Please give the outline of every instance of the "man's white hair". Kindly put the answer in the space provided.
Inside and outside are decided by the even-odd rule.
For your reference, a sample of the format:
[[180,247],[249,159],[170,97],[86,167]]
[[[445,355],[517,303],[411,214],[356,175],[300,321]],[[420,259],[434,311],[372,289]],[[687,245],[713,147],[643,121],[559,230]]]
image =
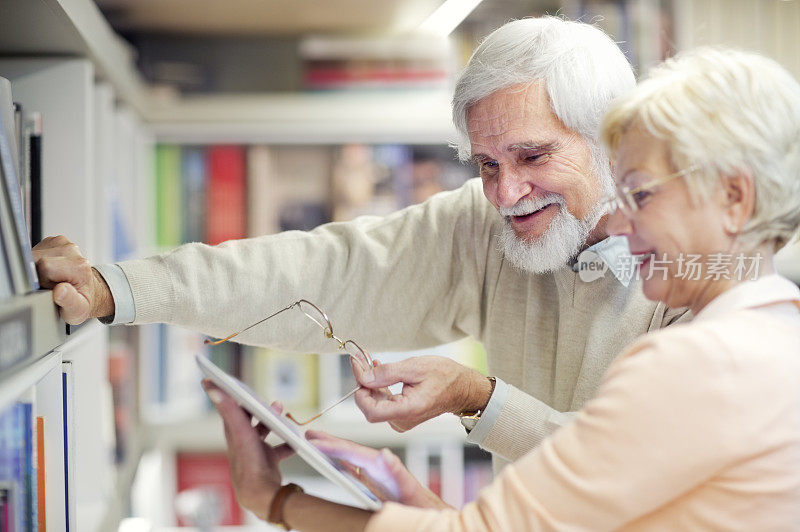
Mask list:
[[755,53],[719,48],[703,47],[680,54],[651,71],[650,76],[628,96],[611,108],[603,123],[602,138],[613,153],[617,148],[620,138],[628,128],[639,124],[656,137],[667,141],[671,163],[675,169],[699,167],[687,177],[692,193],[699,199],[704,197],[728,175],[749,174],[753,176],[756,195],[753,215],[739,233],[743,243],[754,248],[763,243],[771,243],[777,250],[796,234],[800,222],[800,85],[779,63]]
[[467,160],[471,157],[470,143],[467,130],[467,112],[473,104],[499,90],[515,85],[543,81],[554,113],[563,124],[583,137],[591,149],[594,169],[598,174],[605,194],[613,190],[613,182],[607,156],[600,146],[598,132],[601,119],[611,101],[630,90],[636,83],[630,64],[610,37],[594,26],[550,16],[517,20],[507,23],[487,36],[475,51],[457,81],[452,102],[453,121],[458,134],[457,147],[460,160]]

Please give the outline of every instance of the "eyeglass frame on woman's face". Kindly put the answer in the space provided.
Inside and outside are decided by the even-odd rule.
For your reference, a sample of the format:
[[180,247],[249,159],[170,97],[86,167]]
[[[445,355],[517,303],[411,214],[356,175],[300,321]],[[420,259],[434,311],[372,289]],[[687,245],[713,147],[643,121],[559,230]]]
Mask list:
[[695,171],[699,168],[696,164],[689,167],[660,178],[656,178],[641,185],[634,187],[624,186],[620,187],[616,187],[614,195],[604,200],[603,203],[607,205],[606,212],[610,215],[612,215],[619,209],[625,216],[630,217],[645,206],[641,203],[647,198],[637,198],[636,194],[649,191],[663,184],[679,177],[685,176]]
[[[206,339],[203,344],[212,345],[219,345],[281,313],[296,307],[307,317],[322,328],[326,338],[332,339],[338,343],[338,349],[346,351],[352,360],[363,366],[365,363],[368,367],[362,369],[371,369],[373,361],[369,354],[352,340],[342,340],[333,334],[333,327],[326,313],[308,300],[301,299],[256,322],[245,328],[222,339],[215,341]],[[362,387],[359,386],[326,408],[316,415],[303,422],[296,420],[291,413],[285,413],[286,417],[298,425],[305,425],[317,419],[353,395]],[[305,304],[316,310],[317,316],[312,315],[303,308]],[[363,360],[359,360],[359,356],[363,356]]]

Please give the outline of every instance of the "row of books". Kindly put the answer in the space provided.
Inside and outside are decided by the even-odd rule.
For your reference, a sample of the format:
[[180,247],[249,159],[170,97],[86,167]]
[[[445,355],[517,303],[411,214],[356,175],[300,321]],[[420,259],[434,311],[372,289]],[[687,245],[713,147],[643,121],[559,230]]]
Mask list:
[[424,35],[403,35],[402,37],[378,38],[309,37],[301,41],[298,51],[303,63],[303,88],[309,90],[419,89],[433,89],[447,87],[451,79],[453,62],[449,40]]
[[423,200],[439,191],[458,187],[472,176],[472,169],[455,161],[452,150],[446,146],[381,145],[347,144],[339,146],[236,146],[228,145],[194,146],[160,145],[156,147],[156,221],[158,246],[169,248],[187,242],[203,242],[213,245],[231,239],[258,236],[291,229],[308,230],[328,221],[344,221],[360,215],[382,215]]
[[246,237],[246,218],[245,197],[246,191],[245,148],[240,146],[215,146],[208,148],[161,145],[156,148],[156,212],[157,242],[159,246],[172,247],[184,242],[205,242],[213,245],[227,240]]
[[40,230],[41,213],[34,206],[41,204],[39,199],[41,180],[41,117],[36,113],[26,113],[19,104],[13,103],[10,81],[0,77],[0,158],[0,274],[0,301],[38,289],[38,279],[31,249],[31,232],[29,228],[36,227]]
[[32,403],[19,401],[15,403],[0,415],[0,530],[11,532],[41,532],[45,531],[44,448],[44,418],[35,416]]

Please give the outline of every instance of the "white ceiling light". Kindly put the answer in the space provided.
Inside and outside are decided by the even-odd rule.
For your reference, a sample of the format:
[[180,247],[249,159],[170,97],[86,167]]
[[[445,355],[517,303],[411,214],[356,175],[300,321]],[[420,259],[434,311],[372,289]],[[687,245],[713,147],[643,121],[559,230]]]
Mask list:
[[419,26],[418,31],[444,37],[450,34],[475,8],[483,0],[447,0]]

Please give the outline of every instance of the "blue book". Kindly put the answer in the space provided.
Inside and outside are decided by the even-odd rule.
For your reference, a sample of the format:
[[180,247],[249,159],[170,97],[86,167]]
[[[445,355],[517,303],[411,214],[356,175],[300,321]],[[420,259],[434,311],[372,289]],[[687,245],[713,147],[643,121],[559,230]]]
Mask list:
[[69,492],[70,488],[69,473],[70,458],[69,451],[69,414],[68,416],[70,402],[69,397],[70,389],[69,391],[70,382],[69,375],[66,371],[62,369],[62,410],[63,432],[64,470],[65,513],[65,519],[66,523],[65,528],[66,532],[70,532],[70,501]]
[[11,518],[15,530],[23,532],[37,532],[37,502],[35,480],[35,473],[33,465],[33,426],[32,407],[30,403],[17,402],[0,416],[0,486],[6,490],[12,507]]
[[187,147],[182,149],[181,158],[181,178],[183,190],[182,199],[184,203],[183,207],[184,217],[182,242],[203,242],[205,225],[205,203],[206,175],[207,171],[205,149],[198,147]]

